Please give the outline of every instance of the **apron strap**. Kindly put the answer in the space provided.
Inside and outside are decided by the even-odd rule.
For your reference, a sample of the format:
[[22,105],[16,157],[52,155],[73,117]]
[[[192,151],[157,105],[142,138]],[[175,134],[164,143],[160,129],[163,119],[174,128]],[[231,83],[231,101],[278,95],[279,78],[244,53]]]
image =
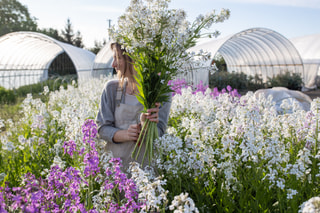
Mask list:
[[116,106],[119,107],[122,99],[123,99],[123,95],[125,92],[126,85],[127,81],[125,80],[123,87],[122,89],[119,84],[118,88],[117,86],[116,97]]

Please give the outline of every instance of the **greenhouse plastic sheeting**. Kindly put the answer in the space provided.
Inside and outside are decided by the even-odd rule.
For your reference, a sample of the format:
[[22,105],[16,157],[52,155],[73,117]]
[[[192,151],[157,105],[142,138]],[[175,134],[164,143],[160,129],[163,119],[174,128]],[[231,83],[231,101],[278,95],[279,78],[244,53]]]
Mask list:
[[[199,44],[189,50],[192,51],[197,52],[201,49],[210,52],[213,57],[218,53],[222,55],[226,62],[228,71],[243,72],[248,75],[252,75],[253,76],[257,74],[265,80],[269,77],[272,77],[278,74],[287,71],[295,73],[300,73],[304,79],[304,70],[302,60],[298,52],[289,40],[280,34],[272,30],[263,28],[253,28],[219,39],[215,39]],[[213,62],[209,61],[208,66]]]
[[56,40],[43,34],[32,32],[13,32],[0,37],[0,86],[10,89],[17,88],[21,86],[40,82],[48,78],[48,69],[53,60],[59,55],[64,52],[66,52],[74,64],[79,77],[84,77],[90,75],[91,70],[95,55],[91,52]]
[[307,88],[311,88],[311,89],[316,87],[316,78],[320,75],[319,70],[320,72],[320,34],[313,34],[315,35],[311,35],[294,38],[290,39],[290,40],[299,52],[303,61],[305,73],[305,87]]
[[109,75],[112,75],[113,71],[112,65],[113,57],[113,52],[110,47],[111,42],[110,42],[106,44],[97,54],[94,61],[92,71],[92,75],[93,77],[97,77]]

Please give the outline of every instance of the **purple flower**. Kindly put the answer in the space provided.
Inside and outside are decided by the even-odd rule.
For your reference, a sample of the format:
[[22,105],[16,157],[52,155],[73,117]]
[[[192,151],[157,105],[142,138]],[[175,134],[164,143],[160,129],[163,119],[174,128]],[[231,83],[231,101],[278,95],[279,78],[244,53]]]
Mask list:
[[[114,158],[109,161],[109,162],[113,164],[112,169],[108,168],[106,171],[107,179],[104,184],[105,189],[119,190],[120,194],[122,191],[124,194],[124,200],[116,202],[112,201],[111,200],[108,204],[108,212],[135,212],[139,210],[142,206],[143,204],[137,202],[138,198],[138,194],[136,185],[132,179],[128,179],[126,175],[121,171],[122,164],[120,158]],[[119,205],[122,204],[121,206]]]
[[97,135],[97,127],[94,121],[95,120],[89,119],[88,118],[82,126],[83,138],[83,142],[85,143],[87,143],[92,147],[90,148],[95,149],[95,143],[93,139],[95,139]]
[[4,197],[5,193],[4,191],[3,193],[3,187],[0,187],[0,213],[6,213],[7,211],[5,210],[6,206]]
[[70,141],[65,141],[63,146],[64,150],[64,154],[68,153],[72,158],[74,152],[77,152],[76,147],[76,145],[74,141],[72,140],[68,140]]
[[168,85],[172,87],[170,87],[173,91],[172,96],[176,95],[174,94],[178,94],[181,95],[182,94],[181,91],[182,88],[187,88],[189,87],[187,81],[186,83],[185,79],[179,79],[175,80],[170,80],[168,81]]
[[208,87],[209,86],[204,86],[202,81],[200,81],[198,85],[196,87],[193,93],[194,94],[199,93],[197,92],[202,92],[202,94],[204,94]]
[[240,97],[242,96],[238,93],[237,89],[235,89],[229,93],[232,95],[230,96],[235,97]]
[[92,150],[90,152],[85,155],[84,162],[86,166],[84,171],[85,177],[94,176],[100,172],[99,161],[98,151]]

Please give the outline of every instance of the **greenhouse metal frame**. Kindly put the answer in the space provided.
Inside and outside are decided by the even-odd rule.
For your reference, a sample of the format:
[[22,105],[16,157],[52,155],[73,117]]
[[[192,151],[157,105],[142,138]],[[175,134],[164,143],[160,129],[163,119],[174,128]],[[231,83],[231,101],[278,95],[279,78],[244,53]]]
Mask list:
[[[300,74],[303,80],[306,80],[306,75],[304,72],[304,68],[302,59],[298,51],[292,43],[292,42],[280,34],[270,29],[264,28],[251,28],[229,36],[219,39],[212,40],[201,43],[190,49],[190,51],[198,52],[201,49],[205,51],[210,52],[212,56],[219,54],[223,57],[226,63],[228,72],[241,72],[252,76],[259,75],[264,81],[277,75],[285,72],[296,73]],[[213,61],[209,61],[207,65],[210,66]]]
[[304,68],[304,76],[306,87],[309,88],[313,89],[320,85],[319,79],[320,73],[320,34],[312,34],[314,35],[310,35],[298,37],[290,39],[290,40],[296,48],[301,56],[303,62]]
[[[320,34],[301,37],[289,40],[282,35],[270,29],[264,28],[251,28],[223,38],[217,39],[213,39],[198,44],[189,50],[197,52],[201,49],[210,52],[212,56],[219,54],[224,58],[228,72],[243,72],[248,75],[258,75],[266,80],[286,71],[300,74],[306,87],[311,88],[315,87],[316,80],[320,73]],[[9,88],[16,88],[22,85],[34,83],[47,79],[50,66],[58,56],[64,53],[69,56],[79,77],[87,78],[88,76],[98,77],[102,75],[111,75],[115,73],[112,67],[113,53],[108,42],[96,55],[91,52],[56,40],[43,34],[31,32],[15,32],[0,37],[0,85]],[[187,78],[186,80],[194,85],[201,81],[207,86],[209,73],[206,69],[192,68],[187,76],[178,76]],[[210,66],[213,61],[208,61],[206,66]]]
[[85,78],[90,75],[95,55],[91,52],[66,43],[61,42],[43,34],[34,32],[13,32],[0,37],[0,86],[10,89],[17,88],[24,85],[38,83],[44,80],[48,79],[48,70],[51,64],[57,56],[65,52],[72,62],[79,78]]

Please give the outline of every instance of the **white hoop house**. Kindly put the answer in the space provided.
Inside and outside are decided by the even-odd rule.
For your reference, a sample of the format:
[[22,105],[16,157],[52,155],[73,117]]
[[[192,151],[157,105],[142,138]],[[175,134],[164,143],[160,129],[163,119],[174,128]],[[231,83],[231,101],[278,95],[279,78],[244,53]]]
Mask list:
[[58,56],[65,54],[67,59],[70,61],[80,79],[89,76],[91,71],[95,55],[91,52],[56,40],[46,35],[34,32],[13,32],[0,37],[0,86],[10,89],[19,87],[25,85],[33,84],[48,79],[48,70]]
[[[306,87],[311,88],[315,87],[315,79],[320,73],[320,34],[296,38],[289,40],[280,34],[270,29],[262,28],[252,28],[240,32],[220,39],[214,39],[201,43],[190,49],[190,51],[198,51],[201,49],[210,52],[212,56],[219,54],[224,58],[229,72],[243,72],[248,75],[260,75],[265,81],[269,77],[271,78],[276,75],[287,71],[300,74]],[[112,73],[112,53],[109,42],[100,50],[95,59],[92,71],[92,76],[108,75]],[[195,69],[186,76],[178,76],[195,85],[201,81],[206,85],[208,84],[208,78],[209,72],[205,69]],[[210,66],[212,62],[210,60],[206,66]]]
[[[248,29],[221,39],[213,39],[195,46],[191,50],[196,52],[201,49],[210,52],[213,57],[218,53],[223,57],[226,63],[228,72],[242,72],[247,75],[251,75],[253,76],[257,74],[265,80],[269,77],[272,77],[280,73],[288,71],[292,73],[299,73],[304,80],[306,79],[302,60],[298,51],[290,41],[280,34],[272,30],[264,28],[251,28],[253,29]],[[208,67],[211,62],[208,62]]]
[[308,88],[314,88],[317,86],[316,83],[316,79],[320,74],[320,34],[314,34],[316,35],[311,35],[290,39],[291,43],[292,42],[299,52],[303,61],[305,74],[304,76],[305,82],[305,86]]
[[92,76],[95,77],[99,77],[102,75],[106,76],[107,75],[112,75],[113,71],[112,65],[113,57],[113,52],[110,47],[111,42],[109,42],[98,52],[94,60],[93,66],[92,69]]

